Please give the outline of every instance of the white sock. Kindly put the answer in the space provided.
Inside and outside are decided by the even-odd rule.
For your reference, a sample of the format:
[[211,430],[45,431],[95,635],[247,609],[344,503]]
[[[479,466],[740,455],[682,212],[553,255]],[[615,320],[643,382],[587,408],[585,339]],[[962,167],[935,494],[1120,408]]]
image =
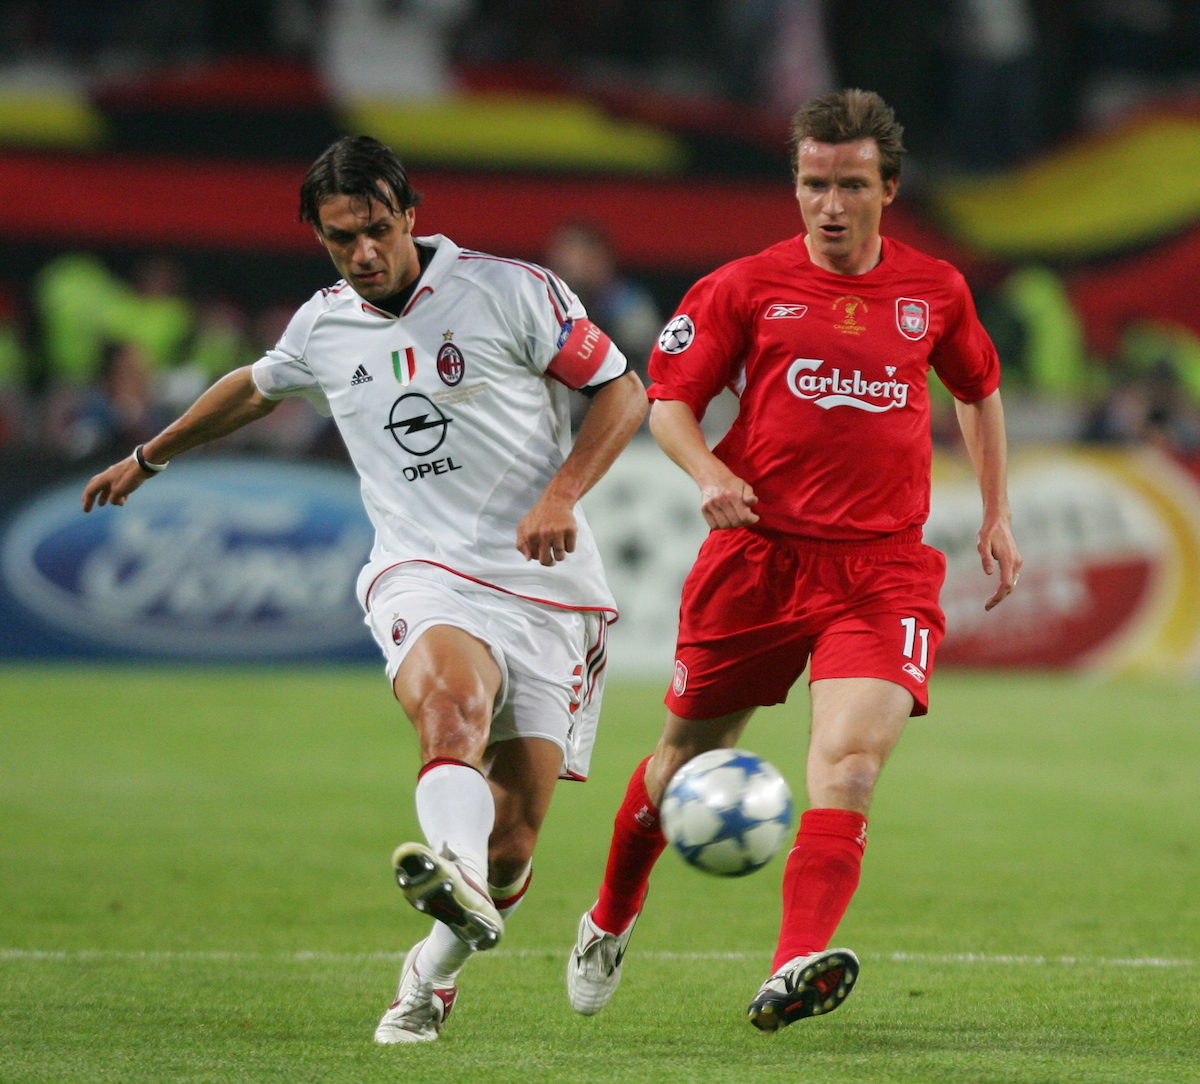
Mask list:
[[[449,989],[455,985],[459,973],[473,954],[473,950],[464,943],[443,923],[436,922],[416,961],[417,970],[438,989]],[[531,862],[513,884],[505,886],[487,885],[494,902],[513,901],[506,906],[498,908],[501,915],[506,921],[517,908],[523,899],[531,877]]]
[[449,927],[436,921],[416,960],[416,968],[420,975],[430,981],[435,989],[448,989],[454,986],[459,972],[474,953],[472,949],[457,937]]
[[416,787],[415,800],[418,819],[429,846],[440,855],[447,847],[472,874],[479,884],[486,884],[488,841],[494,824],[495,812],[494,800],[488,783],[477,770],[458,763],[443,763],[435,766],[421,776]]
[[[506,921],[521,903],[527,891],[531,879],[532,861],[530,861],[522,872],[511,884],[503,886],[496,886],[489,882],[488,887],[489,894],[501,915]],[[505,907],[500,905],[506,903]]]

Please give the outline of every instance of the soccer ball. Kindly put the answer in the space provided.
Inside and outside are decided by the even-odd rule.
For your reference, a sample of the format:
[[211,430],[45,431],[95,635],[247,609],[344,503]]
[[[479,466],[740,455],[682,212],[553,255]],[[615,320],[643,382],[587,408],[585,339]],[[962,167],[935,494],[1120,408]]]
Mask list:
[[717,749],[700,754],[682,767],[671,779],[661,804],[661,821],[665,835],[688,863],[707,872],[722,876],[742,876],[760,869],[774,856],[789,833],[792,815],[790,788],[778,770],[754,754],[733,749]]

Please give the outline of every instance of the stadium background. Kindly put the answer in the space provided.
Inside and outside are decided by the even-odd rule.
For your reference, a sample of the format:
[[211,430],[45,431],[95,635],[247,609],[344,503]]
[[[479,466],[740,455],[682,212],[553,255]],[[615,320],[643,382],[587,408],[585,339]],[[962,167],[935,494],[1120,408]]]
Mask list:
[[[296,218],[296,188],[308,162],[342,131],[372,133],[397,148],[424,197],[417,231],[555,266],[640,368],[660,325],[696,276],[799,230],[785,147],[789,112],[809,97],[842,84],[875,88],[897,108],[911,153],[883,231],[962,268],[1001,355],[1013,458],[1014,526],[1028,562],[1018,594],[985,620],[973,541],[978,505],[946,396],[937,399],[935,501],[927,537],[948,553],[946,665],[966,672],[934,681],[946,714],[911,739],[926,761],[894,768],[893,788],[946,787],[963,799],[943,814],[957,824],[984,792],[996,817],[965,843],[903,796],[890,799],[900,852],[940,881],[945,848],[979,847],[991,872],[962,874],[961,911],[932,909],[907,869],[876,867],[876,890],[911,905],[902,923],[867,887],[848,920],[880,951],[1151,957],[1168,966],[1178,1028],[1195,1019],[1195,931],[1195,736],[1200,637],[1200,7],[1185,0],[860,0],[676,0],[545,3],[538,0],[14,0],[0,8],[0,735],[0,845],[14,875],[0,889],[0,963],[15,975],[8,1079],[82,1078],[79,1061],[44,1062],[45,1044],[61,1040],[48,1005],[84,1026],[127,1027],[115,993],[96,978],[86,1012],[61,999],[64,974],[35,971],[39,951],[69,970],[93,953],[194,952],[169,979],[183,990],[205,989],[203,953],[373,952],[379,937],[349,892],[317,906],[286,873],[288,904],[178,893],[172,847],[192,847],[203,885],[235,880],[188,770],[228,787],[296,727],[318,756],[354,705],[372,758],[407,765],[412,756],[348,589],[369,540],[342,446],[332,427],[297,399],[252,428],[187,457],[121,512],[83,519],[76,509],[81,480],[157,430],[211,381],[272,345],[294,308],[332,275],[326,255]],[[559,799],[561,822],[587,834],[590,864],[540,904],[567,933],[597,874],[608,812],[631,758],[654,731],[681,581],[704,531],[690,485],[642,434],[588,501],[624,616],[613,632],[613,700],[591,797]],[[1039,1018],[971,1063],[916,1059],[908,1079],[1035,1079],[1179,1079],[1196,1046],[1168,1028],[1133,1071],[1139,1016],[1103,1048],[1074,1030],[1057,1048]],[[347,747],[339,785],[317,790],[331,818],[369,819],[386,841],[411,814],[394,779],[367,777]],[[233,863],[252,897],[281,872],[261,809],[244,794],[235,808],[247,851]],[[970,925],[978,908],[1013,906],[1001,883],[1010,875],[1067,882],[1014,925]],[[804,706],[792,703],[763,722],[761,745],[798,785]],[[134,1026],[95,1074],[185,1075]],[[667,871],[660,897],[744,909],[745,896]],[[140,1005],[160,1001],[169,976],[125,962],[109,978]],[[101,821],[104,852],[121,872],[71,879]],[[251,1027],[242,1038],[272,1052],[261,1075],[295,1079],[298,1063]],[[382,843],[364,830],[350,848],[373,887]],[[1058,993],[1122,992],[1121,978],[1101,968]],[[725,939],[699,927],[704,948],[758,950],[747,932]],[[1026,817],[1034,807],[1067,817],[1056,843]],[[236,1016],[262,976],[248,973],[221,1004]],[[649,924],[646,949],[697,946]],[[736,407],[718,401],[705,423],[715,439]],[[687,1079],[726,1079],[697,1053]],[[297,790],[286,823],[308,822],[309,798]],[[876,1072],[900,1071],[882,1030]],[[748,890],[774,915],[769,873]],[[925,986],[892,960],[895,990]],[[981,1005],[1005,985],[973,977]],[[694,981],[660,960],[659,983]],[[998,732],[1028,743],[1019,766]],[[328,1051],[321,1073],[354,1076]],[[223,1055],[229,1080],[250,1046]],[[156,904],[131,905],[127,877]],[[546,867],[571,848],[549,838]],[[699,985],[727,996],[716,971]],[[196,1065],[218,1056],[197,1039]],[[558,942],[517,941],[535,955]],[[122,797],[113,778],[141,781]],[[340,792],[361,785],[361,809]],[[1120,854],[1115,883],[1099,875]],[[184,936],[170,914],[195,920]]]

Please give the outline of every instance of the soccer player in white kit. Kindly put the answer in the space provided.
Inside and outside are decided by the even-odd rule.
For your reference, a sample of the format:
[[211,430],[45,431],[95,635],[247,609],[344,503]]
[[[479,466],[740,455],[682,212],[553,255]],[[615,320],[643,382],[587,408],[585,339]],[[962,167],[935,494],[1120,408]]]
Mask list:
[[[563,283],[540,266],[464,250],[443,236],[413,237],[417,195],[394,151],[368,137],[344,137],[313,164],[301,188],[301,217],[310,223],[344,279],[301,306],[277,346],[262,359],[221,379],[160,434],[87,483],[83,505],[121,504],[175,456],[269,414],[283,396],[301,394],[334,418],[361,480],[363,501],[376,531],[374,548],[357,584],[367,623],[383,651],[395,695],[418,731],[422,765],[414,798],[426,843],[403,843],[392,858],[398,883],[413,906],[437,919],[430,933],[407,953],[396,998],[374,1033],[380,1043],[434,1041],[455,1000],[457,974],[473,952],[494,946],[530,883],[532,850],[558,778],[585,779],[604,683],[606,629],[617,613],[579,499],[605,472],[642,422],[647,398],[636,374]],[[582,390],[592,401],[572,447],[567,388]]]

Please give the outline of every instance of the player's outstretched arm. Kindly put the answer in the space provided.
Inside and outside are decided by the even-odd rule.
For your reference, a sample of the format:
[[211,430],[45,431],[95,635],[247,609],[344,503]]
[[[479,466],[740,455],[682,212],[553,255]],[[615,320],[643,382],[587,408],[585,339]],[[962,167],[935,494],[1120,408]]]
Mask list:
[[[269,413],[277,406],[277,401],[265,399],[251,378],[251,369],[247,366],[229,373],[202,394],[183,415],[142,447],[144,458],[152,464],[164,464],[185,451],[228,434]],[[83,492],[83,511],[89,513],[94,506],[107,504],[123,505],[130,494],[152,476],[130,455],[92,478]]]
[[543,565],[552,566],[574,550],[576,537],[575,505],[607,471],[641,424],[646,410],[646,393],[636,372],[628,372],[601,388],[592,399],[570,454],[539,499],[517,527],[517,547],[528,560],[537,560]]
[[1011,514],[1007,493],[1007,447],[1002,402],[998,391],[975,403],[955,402],[957,416],[967,449],[978,479],[983,500],[983,522],[977,537],[977,546],[985,573],[991,577],[999,566],[1000,581],[995,593],[985,604],[985,610],[990,610],[1006,598],[1015,588],[1022,564],[1022,559],[1011,531]]
[[758,499],[750,485],[735,475],[709,450],[702,431],[690,406],[682,401],[660,400],[653,403],[650,425],[652,434],[669,457],[690,475],[700,488],[702,513],[710,528],[717,529],[740,527],[757,523],[760,517],[752,510]]

